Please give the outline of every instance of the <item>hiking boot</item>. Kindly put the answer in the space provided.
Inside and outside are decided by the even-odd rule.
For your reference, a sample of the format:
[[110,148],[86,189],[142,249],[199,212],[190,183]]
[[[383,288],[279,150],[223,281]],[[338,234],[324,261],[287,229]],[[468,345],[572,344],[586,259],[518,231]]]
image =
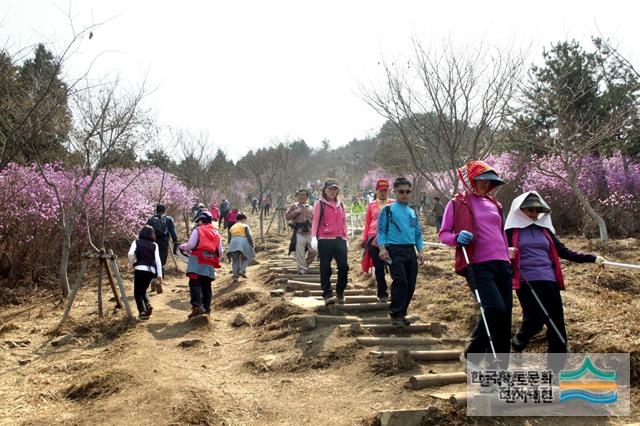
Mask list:
[[153,307],[152,306],[148,306],[146,312],[145,310],[145,314],[148,318],[149,317],[151,316],[153,311]]
[[325,306],[334,305],[336,303],[336,299],[332,296],[329,297],[324,299],[324,302]]
[[192,308],[192,311],[188,316],[189,319],[199,316],[205,313],[206,313],[205,309],[201,307],[197,306],[196,306]]
[[238,283],[238,279],[239,281],[238,277],[233,277],[232,280],[232,284],[234,284]]
[[337,304],[344,305],[345,303],[345,301],[344,294],[337,294],[336,301]]
[[297,275],[305,275],[305,270],[298,270]]
[[386,296],[384,297],[378,297],[378,302],[381,303],[388,303],[388,297]]
[[393,327],[404,327],[405,325],[401,318],[392,318],[390,324]]
[[244,278],[246,279],[249,277],[244,273],[239,273],[239,276]]
[[511,341],[511,345],[514,351],[518,353],[523,352],[526,347],[526,343],[521,342],[517,337],[518,336],[514,336]]
[[410,320],[405,317],[402,317],[400,318],[404,325],[407,326],[411,325],[411,320]]
[[150,316],[145,312],[139,314],[138,319],[143,321],[145,320],[149,320]]

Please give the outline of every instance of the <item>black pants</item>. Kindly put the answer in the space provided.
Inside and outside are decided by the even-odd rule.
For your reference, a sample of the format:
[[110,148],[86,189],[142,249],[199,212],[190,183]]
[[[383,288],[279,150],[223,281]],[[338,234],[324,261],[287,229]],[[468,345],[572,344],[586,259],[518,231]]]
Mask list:
[[371,243],[369,250],[369,254],[372,260],[374,267],[377,286],[377,296],[380,298],[388,298],[388,288],[385,277],[385,266],[384,262],[380,259],[379,254],[380,252],[379,247],[373,246]]
[[[489,261],[472,265],[476,286],[478,290],[496,353],[510,354],[512,299],[512,272],[511,265],[505,261]],[[469,353],[491,353],[491,349],[483,320],[480,316],[470,341],[465,351],[465,355]],[[473,292],[472,284],[469,280],[469,275],[467,275],[468,283]]]
[[347,242],[339,237],[334,239],[318,239],[318,254],[320,266],[320,277],[323,296],[326,299],[333,296],[330,279],[332,274],[331,263],[333,259],[337,260],[338,278],[336,286],[336,290],[339,296],[343,296],[347,284],[349,267],[347,256]]
[[268,216],[270,213],[270,205],[265,205],[264,208],[264,216]]
[[[519,330],[516,335],[517,340],[522,344],[526,346],[530,339],[540,332],[546,324],[546,336],[549,348],[548,352],[553,353],[562,353],[567,352],[566,344],[564,344],[540,307],[529,287],[526,283],[522,283],[516,293],[521,305],[523,313],[523,319]],[[533,289],[540,300],[565,341],[566,343],[567,338],[564,320],[563,307],[559,286],[556,282],[548,281],[532,281],[530,283]]]
[[417,257],[414,245],[388,245],[387,250],[392,261],[390,267],[390,274],[393,281],[391,287],[391,294],[390,317],[397,318],[406,316],[409,305],[415,291],[418,269]]
[[212,277],[198,275],[198,279],[189,279],[189,287],[191,299],[190,302],[193,307],[200,307],[204,308],[206,312],[211,312],[212,289],[211,287]]
[[149,298],[147,295],[147,290],[150,284],[151,280],[157,276],[153,273],[148,271],[134,270],[134,297],[139,314],[143,314],[151,306]]
[[257,214],[258,212],[258,210],[257,205],[252,205],[252,209],[251,214]]
[[157,241],[157,242],[159,250],[159,254],[162,267],[164,273],[166,262],[167,262],[169,246],[169,240],[167,239],[161,239]]

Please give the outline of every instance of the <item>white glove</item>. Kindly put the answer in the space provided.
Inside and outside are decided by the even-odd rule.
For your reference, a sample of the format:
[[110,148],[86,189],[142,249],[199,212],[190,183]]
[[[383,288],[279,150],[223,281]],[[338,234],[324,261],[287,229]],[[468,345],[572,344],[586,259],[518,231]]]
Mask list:
[[315,251],[319,250],[318,249],[318,241],[316,237],[312,237],[311,244],[312,249]]
[[596,256],[595,264],[600,265],[604,265],[605,261],[606,261],[604,257],[600,256]]

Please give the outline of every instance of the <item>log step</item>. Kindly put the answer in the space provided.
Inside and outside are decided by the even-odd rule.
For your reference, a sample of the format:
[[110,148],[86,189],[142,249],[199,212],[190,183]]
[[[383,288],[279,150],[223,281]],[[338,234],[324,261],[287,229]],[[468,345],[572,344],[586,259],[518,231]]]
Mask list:
[[[389,317],[370,317],[348,316],[319,315],[318,315],[316,315],[316,319],[318,323],[335,324],[349,324],[353,323],[374,324],[385,324],[389,322]],[[419,317],[414,315],[407,318],[413,321],[418,321],[421,319]]]
[[[374,333],[423,333],[431,331],[431,326],[428,324],[412,324],[408,326],[400,327],[396,327],[389,324],[359,324],[357,323],[352,325],[350,324],[339,326],[340,330],[345,331],[361,329]],[[387,323],[390,321],[388,318]]]
[[[365,303],[378,303],[378,299],[377,296],[365,295],[347,295],[345,292],[345,300],[346,304]],[[318,300],[322,300],[324,299],[320,296],[318,297],[314,297]]]
[[[434,351],[409,351],[409,356],[416,361],[458,361],[462,351],[450,350],[436,350]],[[398,351],[371,351],[370,354],[377,355],[384,357],[397,357]]]
[[463,339],[452,339],[450,338],[442,339],[427,337],[417,338],[419,337],[357,337],[356,339],[358,343],[364,346],[388,346],[392,345],[399,346],[430,346],[436,344],[463,344],[467,341]]
[[[322,290],[294,290],[293,295],[297,297],[313,297],[322,296]],[[367,295],[371,295],[372,291],[367,289],[350,289],[345,291],[345,296]]]
[[423,389],[429,387],[435,387],[450,384],[467,383],[467,376],[465,372],[456,372],[454,373],[449,373],[431,374],[410,376],[409,383],[412,389]]
[[[365,311],[388,310],[390,304],[386,303],[352,303],[350,304],[345,304],[341,305],[337,304],[333,305],[336,312],[342,312]],[[321,306],[315,309],[321,312],[325,312],[329,310],[327,306]]]
[[452,393],[448,392],[430,393],[429,396],[443,400],[447,400],[457,407],[462,407],[466,406],[467,402],[467,391],[461,392]]

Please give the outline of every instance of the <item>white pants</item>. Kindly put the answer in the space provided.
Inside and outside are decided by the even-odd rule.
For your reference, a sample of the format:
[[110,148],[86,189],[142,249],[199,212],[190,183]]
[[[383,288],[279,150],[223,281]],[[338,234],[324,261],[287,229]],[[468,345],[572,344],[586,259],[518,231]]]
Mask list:
[[[315,259],[317,255],[316,251],[312,249],[311,244],[312,239],[311,235],[303,235],[298,233],[296,237],[296,250],[295,254],[296,262],[298,266],[298,270],[302,272],[306,272],[309,266]],[[305,248],[309,249],[308,250],[305,257]]]

